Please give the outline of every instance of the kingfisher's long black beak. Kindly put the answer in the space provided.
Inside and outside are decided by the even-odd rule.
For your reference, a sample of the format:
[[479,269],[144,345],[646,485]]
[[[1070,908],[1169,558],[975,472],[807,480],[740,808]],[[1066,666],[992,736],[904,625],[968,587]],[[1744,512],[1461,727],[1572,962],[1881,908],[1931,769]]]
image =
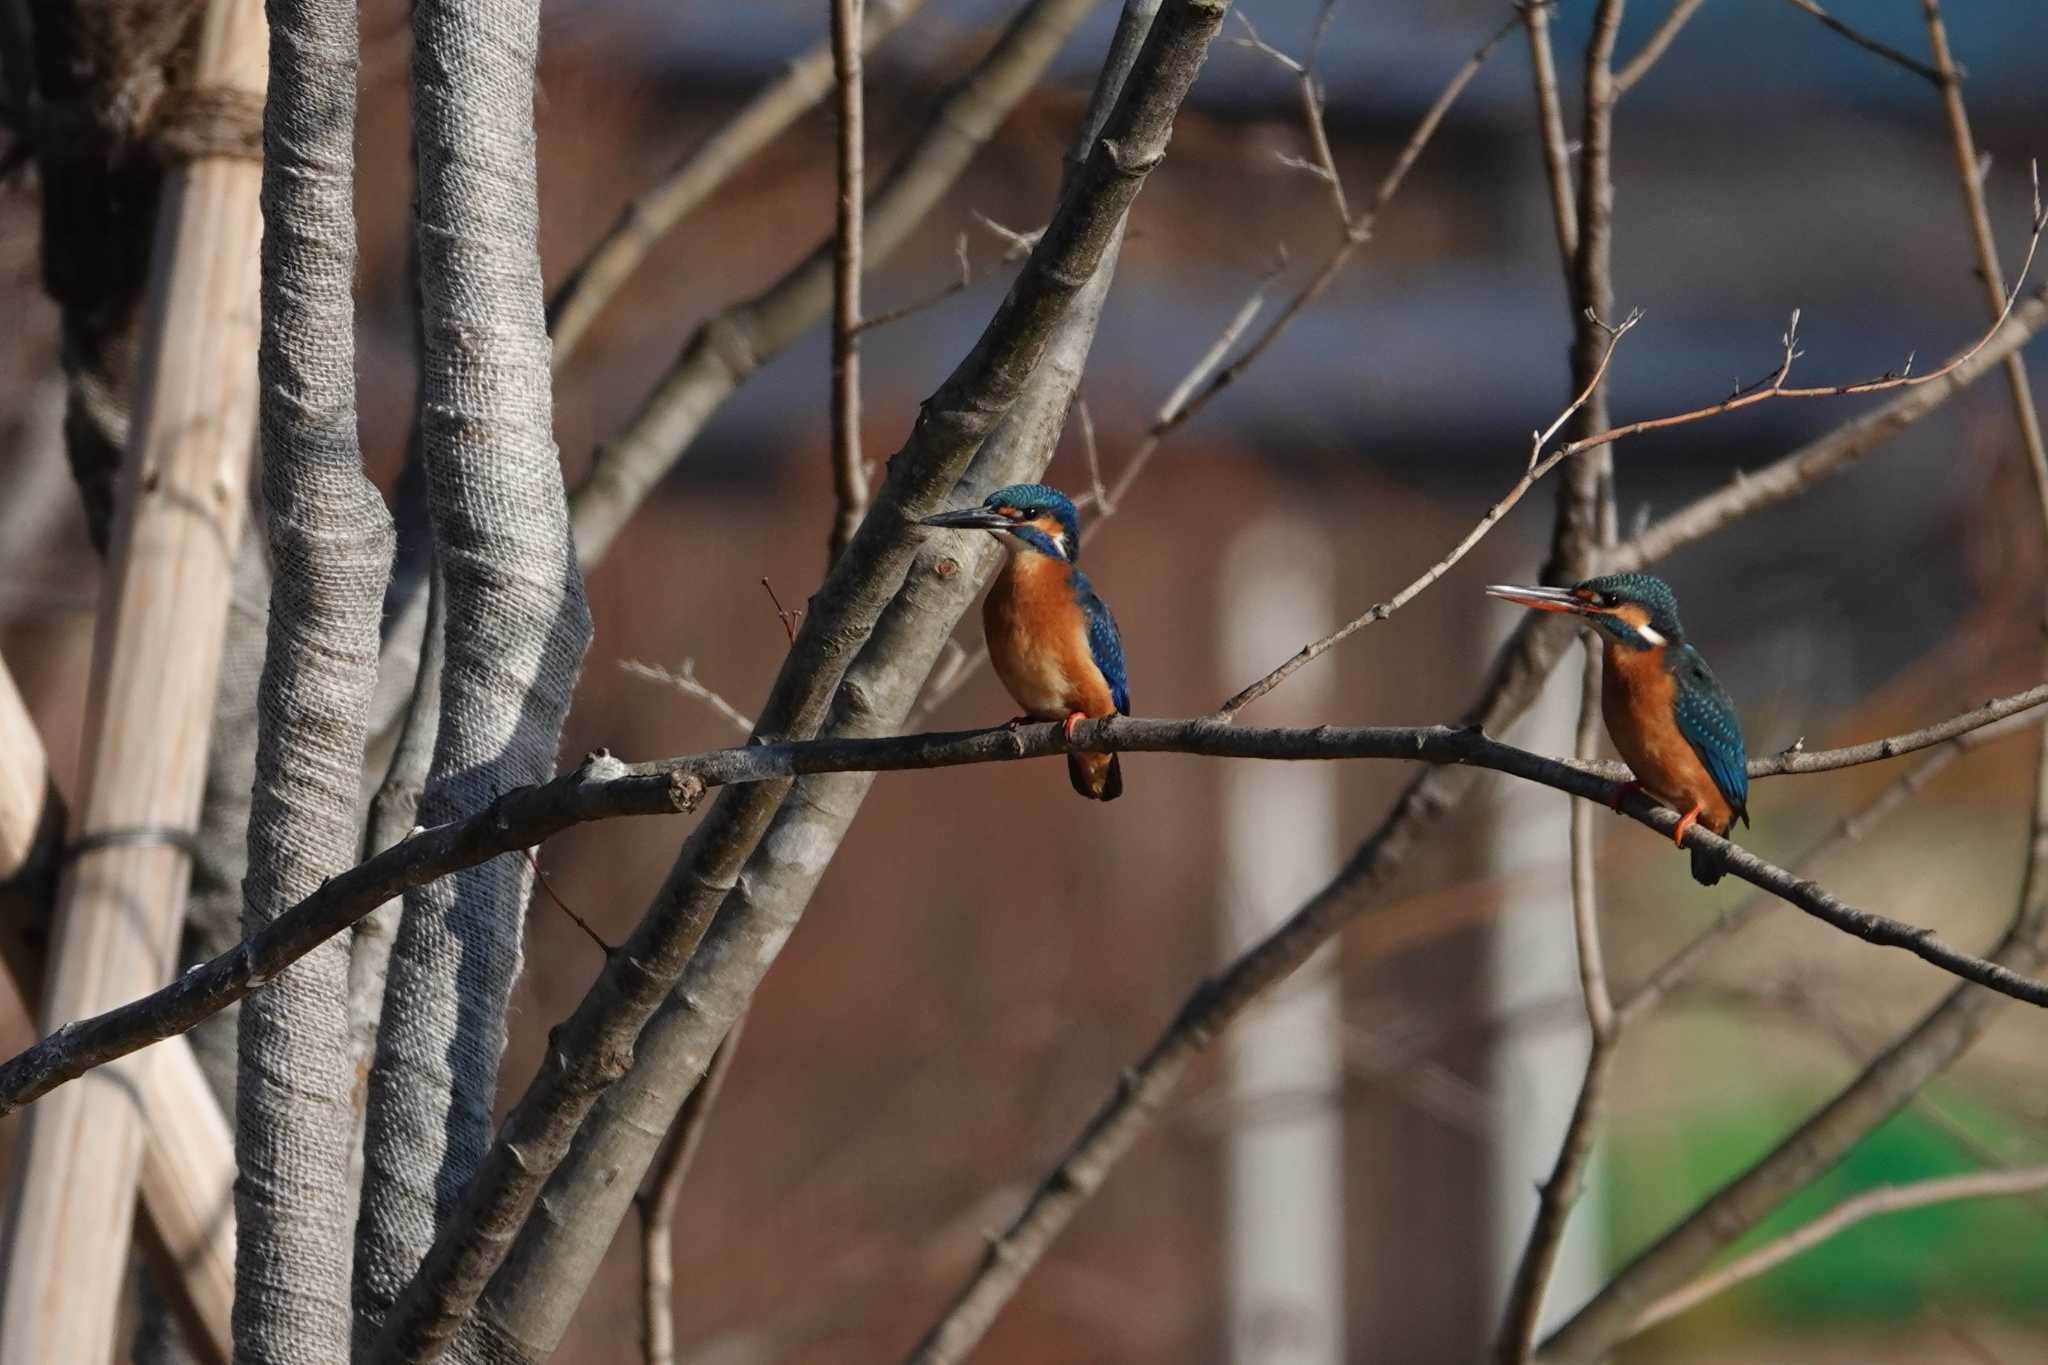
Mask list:
[[1585,615],[1597,614],[1597,609],[1567,589],[1538,586],[1490,585],[1484,590],[1487,594],[1531,609]]
[[918,524],[937,528],[995,530],[1009,527],[1012,523],[1009,519],[990,509],[978,506],[940,513],[921,519]]

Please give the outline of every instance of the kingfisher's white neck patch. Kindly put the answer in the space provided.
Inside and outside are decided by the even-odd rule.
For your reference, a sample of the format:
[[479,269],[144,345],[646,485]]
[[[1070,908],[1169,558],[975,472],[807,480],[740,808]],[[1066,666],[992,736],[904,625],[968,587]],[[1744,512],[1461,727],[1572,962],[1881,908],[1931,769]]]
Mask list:
[[1662,647],[1669,643],[1667,637],[1650,625],[1646,623],[1634,628],[1640,638],[1652,647]]
[[1041,533],[1044,537],[1044,542],[1029,540],[1015,531],[998,528],[994,533],[1013,557],[1022,554],[1045,554],[1048,543],[1055,556],[1064,560],[1068,557],[1065,533],[1061,532]]

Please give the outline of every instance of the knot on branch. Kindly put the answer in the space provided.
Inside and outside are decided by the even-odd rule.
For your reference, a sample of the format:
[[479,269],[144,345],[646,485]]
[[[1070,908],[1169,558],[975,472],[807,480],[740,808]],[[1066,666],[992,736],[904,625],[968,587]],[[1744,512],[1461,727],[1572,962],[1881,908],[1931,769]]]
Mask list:
[[263,95],[231,86],[175,88],[168,90],[156,110],[149,139],[156,159],[169,166],[209,158],[224,158],[261,161],[263,154]]
[[706,788],[701,778],[680,769],[671,769],[669,776],[667,796],[674,808],[681,813],[690,813],[695,810],[705,794]]

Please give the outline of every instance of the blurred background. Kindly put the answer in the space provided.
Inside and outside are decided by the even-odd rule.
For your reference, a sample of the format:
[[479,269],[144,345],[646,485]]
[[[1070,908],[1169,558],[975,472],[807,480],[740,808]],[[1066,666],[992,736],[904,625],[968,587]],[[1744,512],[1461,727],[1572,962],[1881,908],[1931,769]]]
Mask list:
[[[700,1365],[896,1360],[1037,1179],[1198,980],[1326,878],[1409,775],[1390,763],[1289,770],[1139,755],[1116,805],[1082,804],[1054,762],[884,776],[760,997],[677,1218],[678,1358]],[[1372,912],[1214,1057],[1030,1279],[976,1358],[990,1362],[1465,1361],[1482,1354],[1577,1085],[1586,1043],[1567,913],[1563,796],[1490,779]],[[1121,619],[1140,715],[1196,714],[1434,562],[1522,471],[1529,437],[1567,401],[1570,324],[1533,123],[1527,43],[1518,31],[1499,47],[1338,283],[1243,378],[1167,444],[1088,546],[1089,571]],[[1842,382],[1949,355],[1984,332],[1984,313],[1936,90],[1776,0],[1713,0],[1617,115],[1616,302],[1646,313],[1612,364],[1617,420],[1693,408],[1773,369],[1788,314],[1802,309],[1803,383]],[[1987,380],[1810,495],[1733,526],[1662,565],[1760,754],[1904,731],[2038,680],[2043,544],[2004,385]],[[1577,1213],[1549,1320],[1759,1154],[1947,988],[1948,977],[1777,908],[1728,943],[1623,1047],[1591,1193]],[[820,580],[830,513],[824,332],[814,330],[727,403],[591,578],[597,629],[564,749],[653,757],[733,742],[729,720],[622,663],[682,666],[745,712],[773,678],[786,638],[760,580],[799,603]],[[1140,204],[1082,392],[1113,479],[1169,391],[1264,280],[1270,314],[1337,244],[1325,189],[1277,156],[1308,153],[1293,82],[1269,57],[1220,42]],[[2048,1360],[2048,1198],[1951,1204],[1870,1222],[1633,1343],[1630,1362]],[[563,0],[548,7],[539,94],[544,258],[551,284],[569,271],[629,200],[825,32],[822,3]],[[61,454],[54,312],[39,288],[36,188],[0,192],[0,450],[0,648],[35,708],[61,782],[74,781],[98,570]],[[656,251],[557,380],[557,434],[572,482],[706,314],[763,288],[831,230],[831,122],[810,113]],[[1022,232],[1040,226],[1118,6],[1104,3],[911,242],[868,281],[870,312],[921,299],[957,276],[958,236],[981,271],[972,287],[866,337],[866,450],[885,455],[985,321],[1010,273],[984,218]],[[1840,895],[1981,949],[2017,903],[2034,740],[2021,735],[1966,756],[1873,836],[1815,870]],[[1259,722],[1428,723],[1463,709],[1514,613],[1478,588],[1534,573],[1550,528],[1545,489],[1414,607],[1357,637],[1249,713]],[[2042,1017],[2013,1007],[1974,1051],[1745,1246],[1876,1184],[2048,1158]],[[364,5],[359,333],[365,449],[387,488],[397,477],[411,405],[405,7]],[[1446,79],[1509,16],[1505,0],[1379,0],[1341,4],[1319,52],[1335,158],[1361,203]],[[2028,158],[2048,151],[2048,11],[2035,0],[1967,0],[1948,14],[2008,272],[2026,246]],[[1616,448],[1622,526],[1665,512],[1882,400],[1775,402]],[[1679,856],[1632,824],[1602,819],[1599,865],[1610,967],[1624,989],[1745,896],[1741,882],[1694,887]],[[884,167],[1009,10],[993,0],[935,0],[870,59],[870,167]],[[543,851],[555,889],[614,941],[627,933],[686,829],[647,820],[572,831]],[[504,1086],[514,1095],[601,963],[585,937],[543,898],[534,904]],[[1897,764],[1760,784],[1746,844],[1784,862],[1899,775]],[[636,1358],[638,1276],[630,1226],[558,1358],[568,1363]],[[1927,47],[1913,0],[1841,0],[1839,17],[1913,54]],[[1513,741],[1568,751],[1579,683],[1572,660]],[[923,717],[943,729],[998,722],[1014,709],[984,669]],[[1318,0],[1241,0],[1266,42],[1305,54]],[[1555,22],[1570,128],[1590,4],[1566,0]],[[1077,422],[1047,478],[1073,491],[1090,484]],[[1619,44],[1633,54],[1666,6],[1638,3]],[[20,1047],[31,1027],[9,998],[0,1045]]]

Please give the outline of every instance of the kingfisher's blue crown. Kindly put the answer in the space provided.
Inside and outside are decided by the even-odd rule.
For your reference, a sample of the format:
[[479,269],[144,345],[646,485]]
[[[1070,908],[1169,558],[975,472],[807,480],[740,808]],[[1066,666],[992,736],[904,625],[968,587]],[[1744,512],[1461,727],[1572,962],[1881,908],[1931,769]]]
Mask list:
[[1684,637],[1674,594],[1661,578],[1646,573],[1622,573],[1586,579],[1573,587],[1575,592],[1596,594],[1602,605],[1611,607],[1627,604],[1639,605],[1649,613],[1651,627],[1672,644],[1678,644]]
[[1080,546],[1079,522],[1077,510],[1072,500],[1059,490],[1043,484],[1030,483],[1010,485],[996,490],[985,499],[984,507],[1015,507],[1025,512],[1027,521],[1038,515],[1050,515],[1056,518],[1064,531],[1068,560],[1077,560]]

